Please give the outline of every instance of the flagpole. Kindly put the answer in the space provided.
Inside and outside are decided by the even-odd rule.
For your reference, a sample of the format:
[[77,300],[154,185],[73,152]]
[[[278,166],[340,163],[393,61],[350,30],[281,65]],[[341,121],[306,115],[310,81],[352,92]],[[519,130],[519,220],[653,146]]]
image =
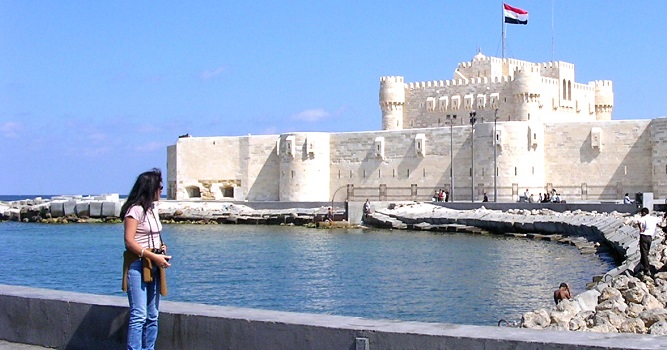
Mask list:
[[552,41],[552,61],[555,61],[555,47],[554,20],[554,0],[552,0],[552,16],[551,21]]
[[502,5],[501,10],[501,17],[502,37],[502,56],[503,60],[505,58],[506,42],[506,28],[504,12],[504,2],[501,2]]

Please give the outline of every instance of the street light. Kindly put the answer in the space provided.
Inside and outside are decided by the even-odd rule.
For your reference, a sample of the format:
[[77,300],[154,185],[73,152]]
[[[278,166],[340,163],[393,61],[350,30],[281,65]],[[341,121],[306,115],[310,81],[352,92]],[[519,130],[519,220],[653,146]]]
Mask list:
[[476,122],[476,111],[473,110],[473,111],[469,113],[470,118],[471,130],[471,202],[474,202],[474,174],[475,176],[474,169],[474,126]]
[[498,139],[497,130],[497,115],[498,109],[496,108],[494,112],[494,140],[493,144],[494,150],[494,170],[493,168],[494,176],[494,202],[497,202],[497,143]]

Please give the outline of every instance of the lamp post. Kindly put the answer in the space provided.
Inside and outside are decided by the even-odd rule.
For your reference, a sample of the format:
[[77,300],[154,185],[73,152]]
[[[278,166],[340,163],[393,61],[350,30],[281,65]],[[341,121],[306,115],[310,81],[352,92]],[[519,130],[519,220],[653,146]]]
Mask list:
[[497,143],[498,139],[497,130],[497,115],[498,109],[496,108],[494,112],[494,140],[493,144],[494,150],[494,170],[493,168],[494,176],[494,202],[497,202],[497,174]]
[[450,189],[449,198],[452,203],[454,200],[454,186],[453,165],[453,123],[457,116],[453,114],[449,121],[450,123]]
[[476,111],[473,110],[473,111],[469,113],[470,118],[471,130],[471,202],[474,202],[474,174],[475,176],[474,169],[474,126],[476,122]]

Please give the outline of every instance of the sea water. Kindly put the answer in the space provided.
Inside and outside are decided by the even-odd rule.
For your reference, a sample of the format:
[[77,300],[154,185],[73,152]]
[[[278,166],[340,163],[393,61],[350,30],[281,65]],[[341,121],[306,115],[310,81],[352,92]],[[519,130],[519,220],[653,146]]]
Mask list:
[[[354,316],[358,317],[483,325],[496,325],[500,319],[519,320],[524,312],[553,305],[552,293],[562,281],[569,283],[575,293],[583,292],[593,276],[602,274],[616,266],[611,257],[580,253],[575,247],[554,242],[494,235],[388,230],[339,229],[329,230],[281,226],[227,225],[164,225],[163,237],[173,258],[168,273],[169,295],[164,300],[286,311]],[[119,224],[48,224],[0,222],[0,248],[3,262],[0,266],[0,283],[79,292],[120,296],[123,243],[123,226]]]

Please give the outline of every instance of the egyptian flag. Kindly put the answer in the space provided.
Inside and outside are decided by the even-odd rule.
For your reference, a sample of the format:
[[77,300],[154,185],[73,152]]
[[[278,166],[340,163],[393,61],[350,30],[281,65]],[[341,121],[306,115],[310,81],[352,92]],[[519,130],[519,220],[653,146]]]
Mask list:
[[522,9],[514,7],[504,3],[504,22],[512,24],[521,24],[526,25],[528,22],[528,12]]

